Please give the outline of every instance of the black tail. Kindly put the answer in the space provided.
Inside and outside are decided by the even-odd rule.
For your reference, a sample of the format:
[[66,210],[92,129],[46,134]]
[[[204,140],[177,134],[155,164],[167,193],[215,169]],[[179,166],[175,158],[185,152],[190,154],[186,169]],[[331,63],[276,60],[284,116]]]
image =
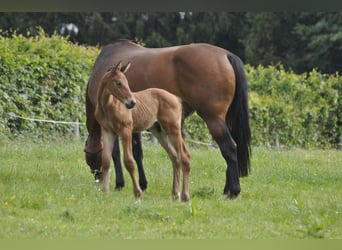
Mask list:
[[247,176],[250,171],[250,162],[251,150],[250,146],[251,138],[251,134],[249,120],[248,93],[247,78],[244,69],[243,63],[239,57],[231,53],[228,54],[228,59],[232,65],[235,73],[236,82],[236,86],[235,95],[232,103],[227,113],[226,120],[227,124],[230,125],[232,136],[235,141],[237,145],[237,155],[239,171],[241,176]]

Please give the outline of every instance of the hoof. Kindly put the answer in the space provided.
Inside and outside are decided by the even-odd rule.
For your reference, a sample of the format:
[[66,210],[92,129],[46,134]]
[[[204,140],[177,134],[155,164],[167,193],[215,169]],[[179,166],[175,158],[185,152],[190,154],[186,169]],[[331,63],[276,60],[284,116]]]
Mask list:
[[142,192],[140,188],[139,189],[133,190],[134,196],[136,200],[139,200],[142,194]]
[[220,198],[220,200],[227,200],[228,198],[228,194],[222,194]]
[[230,193],[226,193],[222,195],[220,199],[223,200],[228,200],[226,199],[232,200],[236,199],[238,197],[239,193],[235,194],[233,194],[229,192]]
[[147,183],[139,183],[139,185],[142,191],[145,192],[147,188]]
[[115,191],[121,191],[123,188],[123,186],[116,186],[115,189]]
[[178,201],[180,198],[180,193],[175,193],[177,194],[172,194],[172,201]]
[[125,185],[124,183],[116,183],[115,190],[119,191],[123,189]]
[[190,196],[186,194],[187,195],[183,194],[181,197],[181,202],[188,202],[190,200]]

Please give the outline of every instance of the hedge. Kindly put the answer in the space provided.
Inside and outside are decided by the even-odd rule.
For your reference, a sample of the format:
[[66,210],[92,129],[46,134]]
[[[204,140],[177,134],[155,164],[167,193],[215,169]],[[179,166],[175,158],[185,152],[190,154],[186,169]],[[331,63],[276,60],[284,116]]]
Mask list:
[[336,146],[342,133],[342,118],[341,113],[342,103],[340,97],[342,90],[342,77],[337,73],[333,75],[322,74],[314,70],[310,72],[302,74],[296,74],[291,71],[285,71],[282,65],[277,66],[261,67],[254,68],[250,66],[246,66],[247,76],[249,80],[250,111],[253,139],[255,144],[265,145],[270,145],[274,144],[277,137],[280,144],[285,146],[314,147],[327,148]]
[[[86,85],[94,62],[100,51],[98,47],[90,47],[72,44],[65,38],[55,34],[49,37],[41,29],[39,35],[32,37],[25,37],[21,35],[13,35],[9,37],[5,33],[0,34],[0,137],[15,138],[19,136],[33,138],[58,138],[62,136],[72,137],[74,126],[26,120],[19,117],[59,121],[78,121],[85,122],[85,112],[84,97]],[[325,75],[314,70],[304,74],[296,74],[291,71],[287,71],[280,65],[266,67],[246,65],[246,71],[249,84],[249,102],[253,145],[271,146],[278,144],[287,147],[318,147],[323,148],[336,147],[342,132],[341,124],[342,119],[341,114],[342,103],[340,97],[342,90],[342,79],[337,72],[335,75]],[[204,122],[195,114],[187,119],[185,126],[186,138],[211,143],[211,137]],[[86,133],[85,125],[80,125],[80,135],[85,137]]]
[[[5,33],[0,36],[0,114],[1,118],[0,129],[0,136],[12,137],[32,135],[33,136],[44,137],[65,135],[68,136],[74,130],[73,126],[67,125],[31,121],[15,117],[13,115],[28,118],[70,122],[85,120],[84,108],[85,96],[85,89],[91,70],[94,61],[99,52],[98,48],[92,47],[78,46],[67,41],[67,39],[58,35],[54,35],[49,37],[40,29],[40,34],[36,36],[27,38],[21,35],[14,35],[8,38]],[[85,133],[85,127],[81,125],[81,133]]]

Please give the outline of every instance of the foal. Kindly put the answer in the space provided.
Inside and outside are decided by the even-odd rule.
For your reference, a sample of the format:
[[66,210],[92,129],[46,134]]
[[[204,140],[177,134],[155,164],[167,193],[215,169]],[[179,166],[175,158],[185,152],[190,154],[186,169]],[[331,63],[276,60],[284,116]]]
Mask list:
[[[128,82],[124,74],[132,64],[128,63],[125,67],[121,68],[122,65],[120,61],[116,66],[107,71],[102,78],[97,94],[97,103],[95,111],[95,116],[101,127],[103,146],[100,182],[102,182],[103,191],[108,191],[109,187],[109,179],[110,159],[113,147],[113,144],[116,134],[121,138],[124,154],[124,163],[132,179],[134,195],[138,201],[142,193],[135,174],[134,160],[132,154],[132,133],[149,129],[156,137],[168,154],[172,162],[173,168],[173,178],[172,197],[174,201],[180,198],[183,202],[189,200],[189,185],[190,157],[183,140],[181,133],[181,123],[182,109],[181,104],[177,97],[162,89],[151,88],[136,93],[132,93],[129,87]],[[183,173],[183,180],[182,193],[180,197],[180,172],[181,168]]]

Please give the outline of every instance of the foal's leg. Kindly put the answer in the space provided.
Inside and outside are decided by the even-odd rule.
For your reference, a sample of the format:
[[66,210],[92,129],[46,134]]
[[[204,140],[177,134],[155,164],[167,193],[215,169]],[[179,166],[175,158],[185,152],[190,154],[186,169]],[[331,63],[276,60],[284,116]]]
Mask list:
[[160,125],[157,123],[155,123],[154,126],[149,129],[157,139],[161,146],[164,148],[168,155],[172,163],[173,171],[173,177],[172,194],[172,199],[174,200],[178,200],[180,196],[180,171],[179,164],[177,161],[178,159],[176,150],[174,148],[170,147],[170,144],[166,135],[161,129]]
[[132,138],[132,144],[133,152],[133,156],[138,168],[139,180],[139,184],[141,189],[144,191],[147,189],[147,181],[142,161],[143,159],[143,154],[141,138],[141,133],[133,133]]
[[229,197],[231,200],[237,197],[241,190],[239,179],[239,174],[237,158],[237,146],[225,122],[219,119],[215,119],[209,120],[207,118],[206,122],[209,130],[216,142],[218,143],[221,153],[225,160],[227,164],[226,177],[226,181],[223,193],[224,197]]
[[[186,153],[183,152],[182,147],[182,139],[181,134],[172,135],[168,134],[161,130],[158,123],[158,125],[153,126],[150,130],[155,136],[158,140],[161,145],[165,150],[168,154],[173,166],[173,175],[172,198],[174,200],[178,200],[180,196],[182,201],[185,201],[189,200],[188,183],[188,178],[190,169],[190,163],[189,158],[186,158]],[[188,170],[185,176],[183,171],[183,185],[182,196],[180,194],[180,177],[181,165],[183,170]],[[187,181],[184,181],[186,179]]]
[[142,191],[138,185],[138,181],[135,175],[135,171],[134,160],[132,153],[132,131],[129,129],[123,128],[121,132],[121,138],[123,147],[124,155],[124,160],[125,166],[129,173],[131,177],[133,184],[133,190],[136,200],[139,200],[142,193]]
[[[176,152],[177,158],[177,159],[174,164],[178,164],[177,168],[178,174],[178,181],[179,183],[180,179],[179,174],[180,169],[182,170],[183,178],[182,182],[182,186],[181,201],[187,201],[190,199],[189,190],[189,185],[190,163],[190,155],[186,148],[183,140],[181,134],[177,134],[175,135],[168,135],[167,137],[169,141],[169,148]],[[179,186],[180,184],[178,183],[178,189],[179,191]]]
[[115,189],[120,190],[125,186],[125,183],[122,169],[120,153],[119,141],[119,137],[117,135],[114,142],[114,144],[112,153],[112,157],[114,164],[115,173],[116,179],[116,184]]
[[103,142],[102,161],[101,168],[103,173],[102,174],[102,188],[104,192],[108,192],[109,191],[110,173],[110,162],[111,154],[113,149],[113,145],[115,137],[114,136],[111,132],[103,131]]
[[189,153],[183,140],[182,141],[182,152],[181,159],[182,163],[183,181],[182,193],[181,200],[183,201],[187,201],[190,199],[189,188],[189,184],[190,166],[190,153]]

